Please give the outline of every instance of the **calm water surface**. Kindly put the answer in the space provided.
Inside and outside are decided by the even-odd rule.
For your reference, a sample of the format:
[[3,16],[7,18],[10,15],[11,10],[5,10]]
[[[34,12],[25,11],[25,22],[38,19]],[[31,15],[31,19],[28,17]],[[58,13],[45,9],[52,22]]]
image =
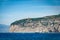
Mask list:
[[60,33],[0,33],[0,40],[60,40]]

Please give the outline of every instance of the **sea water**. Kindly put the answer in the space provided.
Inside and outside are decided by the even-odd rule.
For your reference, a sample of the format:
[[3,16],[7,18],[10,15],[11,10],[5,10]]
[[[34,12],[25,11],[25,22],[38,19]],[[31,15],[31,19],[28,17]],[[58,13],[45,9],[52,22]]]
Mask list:
[[0,33],[0,40],[60,40],[60,33]]

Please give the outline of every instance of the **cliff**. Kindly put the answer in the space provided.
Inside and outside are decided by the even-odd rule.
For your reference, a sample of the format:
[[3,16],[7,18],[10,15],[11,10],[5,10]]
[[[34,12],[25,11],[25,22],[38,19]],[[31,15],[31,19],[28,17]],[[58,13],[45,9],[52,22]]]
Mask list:
[[37,18],[28,18],[19,20],[12,23],[11,22],[10,28],[10,30],[9,28],[10,32],[38,32],[42,33],[49,32],[60,32],[60,14],[58,15],[46,16],[45,17]]

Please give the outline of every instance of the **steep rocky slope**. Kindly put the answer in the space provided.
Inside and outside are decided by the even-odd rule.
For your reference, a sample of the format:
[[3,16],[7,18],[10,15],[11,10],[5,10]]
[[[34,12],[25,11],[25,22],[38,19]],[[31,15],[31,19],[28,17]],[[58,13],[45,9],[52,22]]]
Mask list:
[[49,16],[38,18],[31,18],[23,19],[16,21],[12,23],[11,22],[10,28],[10,32],[38,32],[42,33],[47,32],[60,32],[60,13],[59,15],[55,15]]

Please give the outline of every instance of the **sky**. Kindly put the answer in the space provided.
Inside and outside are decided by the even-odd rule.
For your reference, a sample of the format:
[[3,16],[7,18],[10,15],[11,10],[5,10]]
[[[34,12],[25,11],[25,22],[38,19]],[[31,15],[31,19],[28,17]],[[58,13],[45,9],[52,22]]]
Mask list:
[[9,25],[13,22],[17,20],[19,20],[27,18],[36,18],[45,16],[54,15],[60,14],[60,0],[0,0],[0,24],[4,24]]

